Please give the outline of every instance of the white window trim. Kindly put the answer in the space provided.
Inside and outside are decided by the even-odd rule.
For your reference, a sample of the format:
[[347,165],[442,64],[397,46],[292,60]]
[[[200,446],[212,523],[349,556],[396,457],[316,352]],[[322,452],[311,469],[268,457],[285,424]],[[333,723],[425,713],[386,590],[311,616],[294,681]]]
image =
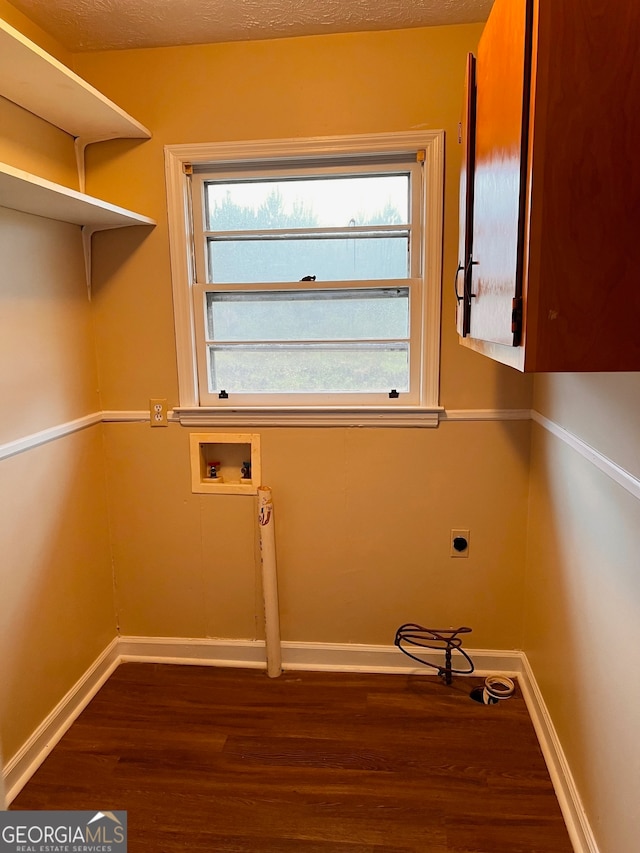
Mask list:
[[[323,425],[436,426],[441,408],[439,403],[440,340],[443,228],[444,130],[294,139],[192,144],[165,146],[165,166],[179,393],[179,405],[173,409],[184,425],[237,424],[315,426]],[[423,356],[422,399],[419,405],[384,407],[329,406],[203,407],[199,405],[195,343],[196,337],[192,293],[191,222],[188,214],[190,199],[188,183],[183,170],[184,164],[198,164],[219,160],[239,163],[281,158],[296,160],[306,157],[406,151],[425,150],[424,170],[427,187],[437,187],[439,191],[426,193],[425,218],[421,250],[424,260],[424,279],[422,323]]]

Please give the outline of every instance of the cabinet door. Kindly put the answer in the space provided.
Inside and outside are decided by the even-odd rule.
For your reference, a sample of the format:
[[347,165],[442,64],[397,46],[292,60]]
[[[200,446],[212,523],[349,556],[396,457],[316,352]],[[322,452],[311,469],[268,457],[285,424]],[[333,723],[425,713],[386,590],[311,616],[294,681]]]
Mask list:
[[475,144],[475,62],[475,57],[470,53],[467,58],[463,114],[460,126],[459,142],[462,146],[462,164],[460,178],[459,209],[459,239],[458,262],[455,280],[456,310],[456,323],[459,334],[464,337],[469,333],[470,323],[472,242],[474,189]]
[[478,47],[476,74],[477,93],[476,108],[476,141],[473,231],[470,333],[473,338],[516,346],[520,341],[518,322],[513,322],[521,298],[526,175],[526,162],[531,54],[532,0],[496,0]]

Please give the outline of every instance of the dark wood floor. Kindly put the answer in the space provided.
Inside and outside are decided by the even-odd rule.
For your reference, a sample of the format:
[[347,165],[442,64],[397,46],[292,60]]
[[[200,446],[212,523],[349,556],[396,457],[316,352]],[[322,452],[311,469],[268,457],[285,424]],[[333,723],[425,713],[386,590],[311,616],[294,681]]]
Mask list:
[[572,848],[521,693],[494,706],[484,706],[469,699],[469,689],[483,680],[458,677],[449,688],[435,677],[294,672],[269,680],[263,671],[129,663],[120,666],[12,804],[12,809],[128,810],[129,853],[205,853],[511,853],[570,853]]

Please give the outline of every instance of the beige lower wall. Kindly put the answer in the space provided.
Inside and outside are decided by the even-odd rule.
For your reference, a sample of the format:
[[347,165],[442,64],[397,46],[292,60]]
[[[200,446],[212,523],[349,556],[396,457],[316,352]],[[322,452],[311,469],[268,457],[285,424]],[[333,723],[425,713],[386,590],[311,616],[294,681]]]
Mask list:
[[[521,617],[530,422],[525,422],[448,423],[435,430],[405,429],[265,429],[261,431],[263,482],[273,489],[283,639],[294,641],[391,644],[397,626],[411,620],[433,627],[468,625],[473,628],[467,647],[520,648],[522,641]],[[189,462],[189,430],[174,425],[158,430],[143,424],[113,424],[105,427],[118,617],[123,635],[251,638],[262,635],[258,553],[256,549],[255,497],[191,494]],[[450,528],[469,528],[472,546],[467,560],[449,557]]]
[[[640,643],[640,581],[638,550],[640,501],[572,448],[540,426],[533,426],[525,611],[525,649],[545,699],[601,853],[626,853],[636,849],[640,823],[636,806],[640,792],[640,742],[637,735],[640,686],[634,654]],[[536,379],[536,408],[547,417],[637,477],[640,473],[638,450],[639,374],[542,376]]]
[[102,451],[102,427],[98,425],[0,461],[0,528],[2,605],[0,609],[0,739],[3,745],[5,762],[10,759],[114,637],[113,583],[109,548]]

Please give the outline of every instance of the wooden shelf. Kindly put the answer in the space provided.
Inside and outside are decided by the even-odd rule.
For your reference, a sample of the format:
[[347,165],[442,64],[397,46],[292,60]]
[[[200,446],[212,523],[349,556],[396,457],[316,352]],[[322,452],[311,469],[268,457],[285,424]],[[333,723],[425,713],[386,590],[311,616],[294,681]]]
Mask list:
[[0,162],[0,206],[31,214],[87,227],[92,231],[138,225],[156,225],[155,220],[44,179],[6,164]]
[[83,145],[98,141],[116,138],[151,138],[148,130],[80,77],[0,18],[0,95],[24,108],[73,136],[82,140]]
[[[84,191],[85,181],[84,150],[88,144],[116,138],[131,138],[148,139],[152,135],[146,128],[81,78],[5,21],[0,18],[0,95],[71,135],[74,139],[80,189]],[[96,231],[138,225],[156,225],[152,219],[0,162],[0,206],[30,214],[81,226],[89,296],[91,292],[91,236]]]

